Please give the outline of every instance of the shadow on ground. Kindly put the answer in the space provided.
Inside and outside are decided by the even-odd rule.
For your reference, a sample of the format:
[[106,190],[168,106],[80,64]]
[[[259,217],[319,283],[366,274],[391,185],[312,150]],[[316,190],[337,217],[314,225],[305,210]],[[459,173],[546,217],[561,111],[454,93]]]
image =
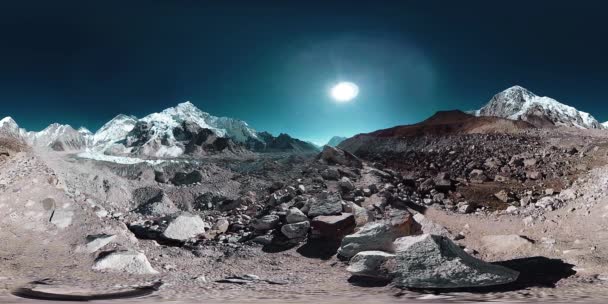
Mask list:
[[340,246],[340,241],[334,240],[313,239],[309,239],[306,243],[297,249],[297,252],[301,254],[302,256],[310,258],[314,258],[324,260],[328,260],[332,258],[336,254],[338,249]]

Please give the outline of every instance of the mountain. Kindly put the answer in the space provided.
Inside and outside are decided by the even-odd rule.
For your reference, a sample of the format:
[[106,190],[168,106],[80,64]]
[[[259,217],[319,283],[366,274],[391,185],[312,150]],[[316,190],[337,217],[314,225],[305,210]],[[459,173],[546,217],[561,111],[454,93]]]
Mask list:
[[337,136],[333,136],[326,144],[328,146],[335,147],[339,145],[342,142],[348,138],[345,137]]
[[602,125],[604,129],[608,129],[608,122],[604,122],[603,124],[602,122]]
[[478,116],[493,116],[511,119],[528,121],[538,127],[557,126],[561,126],[574,127],[588,129],[594,129],[603,128],[599,122],[589,114],[585,112],[579,111],[573,107],[566,105],[548,97],[541,97],[520,86],[514,86],[496,94],[484,107],[474,112]]
[[319,148],[315,145],[311,143],[297,139],[292,137],[287,134],[282,133],[275,137],[271,134],[267,132],[258,132],[258,138],[263,142],[263,146],[253,148],[254,151],[263,152],[276,152],[280,151],[299,152],[318,152]]
[[124,138],[134,127],[137,121],[137,117],[120,114],[115,117],[102,126],[98,131],[93,134],[92,139],[92,145],[102,146],[113,143]]
[[515,133],[525,130],[535,128],[531,123],[519,120],[513,120],[497,117],[481,117],[468,114],[459,110],[454,110],[450,111],[440,111],[429,118],[417,124],[398,126],[386,129],[379,130],[365,134],[359,134],[343,141],[338,147],[357,155],[368,155],[379,152],[396,151],[404,151],[413,148],[415,145],[419,147],[428,143],[430,138],[438,139],[461,135],[474,134]]
[[82,133],[74,129],[69,125],[64,125],[53,123],[43,130],[39,132],[27,132],[26,141],[33,146],[48,147],[56,151],[83,150],[87,148],[88,141],[87,137],[91,135],[84,132]]
[[10,117],[6,117],[0,120],[0,135],[10,137],[20,137],[21,133],[25,133],[25,131],[24,130],[19,128],[18,124]]

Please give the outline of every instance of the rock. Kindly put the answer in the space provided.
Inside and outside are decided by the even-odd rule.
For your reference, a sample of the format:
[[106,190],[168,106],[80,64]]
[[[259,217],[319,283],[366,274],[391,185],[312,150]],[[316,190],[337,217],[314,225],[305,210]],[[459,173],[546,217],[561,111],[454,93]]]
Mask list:
[[449,173],[443,172],[437,175],[434,180],[433,179],[435,186],[436,191],[447,192],[453,189],[453,184],[451,179]]
[[197,183],[202,181],[203,180],[203,176],[201,172],[197,171],[193,171],[188,173],[181,172],[177,172],[171,180],[171,183],[178,186],[183,185],[187,185]]
[[501,253],[503,254],[507,252],[511,253],[513,252],[517,252],[523,249],[528,249],[532,247],[532,242],[527,239],[522,237],[518,235],[489,235],[481,238],[481,242],[483,247],[487,250],[496,253]]
[[154,197],[148,201],[138,207],[135,211],[138,213],[145,215],[161,216],[163,215],[172,214],[179,211],[179,210],[166,194],[162,191]]
[[394,252],[393,241],[398,238],[409,235],[414,232],[413,221],[411,215],[407,213],[406,219],[395,219],[394,221],[388,220],[369,223],[362,227],[360,230],[353,234],[345,236],[338,251],[338,255],[344,258],[350,259],[358,253],[364,251],[378,251]]
[[523,162],[524,167],[532,167],[536,165],[537,164],[537,160],[533,158],[528,158],[530,159],[525,159]]
[[527,171],[526,173],[526,177],[529,179],[533,180],[537,180],[542,178],[542,174],[540,172],[536,171]]
[[349,192],[354,190],[355,189],[355,185],[352,182],[348,177],[342,177],[342,179],[338,182],[338,186],[339,186],[341,191],[344,192]]
[[458,209],[459,213],[466,214],[473,212],[475,210],[475,206],[466,202],[462,202],[458,204]]
[[505,211],[508,213],[515,213],[518,209],[518,208],[514,206],[511,206],[507,207]]
[[161,237],[168,240],[177,241],[185,241],[198,235],[205,233],[205,229],[206,225],[200,217],[200,216],[191,214],[186,212],[181,212],[167,217],[167,227],[161,232]]
[[352,154],[348,152],[338,148],[328,146],[324,146],[323,150],[317,157],[320,161],[326,164],[333,165],[341,165],[351,167],[363,168],[363,164],[361,160]]
[[504,190],[502,190],[497,193],[494,194],[494,198],[495,196],[496,198],[504,203],[506,203],[510,201],[510,196],[508,192]]
[[303,238],[308,234],[308,230],[310,229],[310,223],[307,221],[301,221],[303,222],[288,224],[282,226],[281,231],[286,237],[290,239]]
[[260,235],[262,236],[258,236],[252,239],[252,242],[262,245],[266,246],[267,245],[271,245],[273,240],[273,236],[271,235]]
[[413,216],[414,224],[413,232],[416,234],[430,234],[439,235],[443,236],[450,237],[451,233],[444,227],[430,220],[422,214],[418,213]]
[[352,202],[347,202],[344,207],[344,211],[347,213],[350,213],[354,215],[356,224],[358,226],[362,226],[369,222],[372,218],[371,214],[364,208]]
[[97,235],[89,235],[85,238],[87,242],[85,246],[79,247],[75,250],[78,252],[83,252],[92,253],[97,251],[117,238],[115,235],[101,234]]
[[541,208],[553,208],[556,202],[554,198],[552,197],[548,196],[540,199],[535,203],[535,206]]
[[387,264],[394,263],[395,255],[381,251],[364,251],[356,254],[351,260],[347,269],[353,276],[364,277],[370,277],[370,278],[386,280],[391,279],[391,274],[389,273]]
[[140,275],[147,274],[157,274],[159,271],[154,270],[144,254],[133,250],[126,250],[124,251],[112,251],[101,255],[96,260],[93,266],[93,270],[102,271],[117,271]]
[[490,286],[511,283],[518,279],[519,272],[500,266],[487,263],[470,256],[446,237],[427,234],[418,236],[409,236],[400,238],[394,241],[395,253],[394,262],[386,265],[388,272],[392,274],[393,282],[397,287],[406,288],[457,288]]
[[219,218],[213,226],[212,229],[213,230],[217,231],[219,233],[224,233],[229,230],[230,222],[225,218]]
[[336,193],[324,193],[323,195],[311,203],[308,213],[309,217],[323,216],[336,215],[342,213],[342,201],[340,196]]
[[477,169],[473,169],[469,174],[469,180],[473,183],[483,183],[489,180],[487,176],[483,170]]
[[256,219],[255,219],[251,222],[251,226],[256,230],[261,231],[265,231],[270,230],[275,228],[279,222],[279,216],[277,215],[266,215],[260,218]]
[[321,177],[326,180],[339,180],[340,178],[340,174],[338,170],[334,168],[329,168],[322,171],[321,172]]
[[291,207],[287,212],[286,217],[286,219],[287,223],[291,224],[306,221],[308,221],[308,218],[300,209]]
[[311,223],[312,233],[311,231],[311,236],[315,238],[334,240],[339,240],[348,234],[352,233],[356,225],[355,220],[353,215],[348,213],[343,213],[345,214],[330,216],[318,216],[313,219]]
[[71,225],[73,219],[74,213],[75,212],[69,209],[55,209],[53,213],[53,215],[50,221],[52,224],[61,229],[62,229],[66,228]]

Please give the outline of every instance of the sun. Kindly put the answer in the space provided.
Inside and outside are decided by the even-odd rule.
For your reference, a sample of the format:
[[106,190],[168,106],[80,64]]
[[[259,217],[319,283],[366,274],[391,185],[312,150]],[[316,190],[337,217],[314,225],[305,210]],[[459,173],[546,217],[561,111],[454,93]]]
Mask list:
[[330,93],[332,98],[338,102],[347,102],[352,100],[358,96],[359,90],[358,86],[354,83],[350,82],[341,82],[332,87]]

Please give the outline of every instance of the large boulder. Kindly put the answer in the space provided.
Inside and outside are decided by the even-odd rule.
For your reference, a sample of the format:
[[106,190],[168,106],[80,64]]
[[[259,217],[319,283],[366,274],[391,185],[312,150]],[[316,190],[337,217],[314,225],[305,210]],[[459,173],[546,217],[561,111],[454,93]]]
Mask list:
[[265,216],[255,219],[251,222],[251,226],[256,230],[261,231],[265,231],[270,230],[275,228],[279,222],[280,219],[278,215],[265,215]]
[[291,224],[295,223],[299,223],[304,221],[308,221],[308,218],[300,209],[293,207],[287,211],[286,218],[287,223]]
[[310,228],[310,223],[307,221],[301,221],[303,222],[288,224],[282,226],[281,231],[283,235],[290,239],[294,239],[303,238],[307,236],[309,228]]
[[179,210],[170,198],[162,191],[155,196],[146,202],[142,204],[135,210],[136,212],[144,215],[159,216],[163,215],[172,214],[179,211]]
[[311,217],[323,216],[338,215],[343,211],[342,200],[339,194],[335,193],[323,193],[322,195],[312,202],[308,211],[308,216]]
[[161,237],[168,240],[177,241],[185,241],[198,235],[205,233],[205,229],[206,225],[200,217],[200,216],[184,212],[182,213],[175,214],[167,218],[167,222],[168,224],[164,230],[161,234]]
[[394,264],[395,255],[393,254],[381,251],[363,251],[355,255],[351,260],[347,269],[353,276],[387,280],[392,278],[392,274],[389,272],[390,264]]
[[323,150],[317,157],[317,159],[326,164],[331,165],[340,165],[352,167],[363,168],[363,163],[359,158],[348,152],[338,148],[328,146],[324,146]]
[[348,213],[344,213],[340,215],[326,216],[319,216],[314,218],[311,223],[312,230],[311,235],[314,239],[315,238],[330,240],[339,240],[348,234],[352,233],[356,225],[354,216]]
[[394,252],[394,247],[393,243],[395,239],[412,234],[414,231],[414,223],[410,214],[405,211],[395,215],[390,219],[369,223],[363,226],[360,230],[353,234],[345,236],[342,241],[341,246],[338,251],[338,255],[343,258],[350,259],[358,253],[364,251],[379,251]]
[[399,238],[394,242],[395,256],[394,264],[388,265],[388,272],[392,274],[394,284],[399,287],[406,288],[457,288],[490,286],[511,283],[518,279],[519,272],[500,266],[487,263],[469,255],[446,237],[427,234],[417,236],[411,236]]
[[126,272],[132,274],[137,274],[141,275],[146,274],[157,274],[159,271],[154,270],[144,254],[133,250],[127,250],[123,251],[114,251],[103,254],[96,260],[93,266],[93,270],[101,271],[122,272]]

